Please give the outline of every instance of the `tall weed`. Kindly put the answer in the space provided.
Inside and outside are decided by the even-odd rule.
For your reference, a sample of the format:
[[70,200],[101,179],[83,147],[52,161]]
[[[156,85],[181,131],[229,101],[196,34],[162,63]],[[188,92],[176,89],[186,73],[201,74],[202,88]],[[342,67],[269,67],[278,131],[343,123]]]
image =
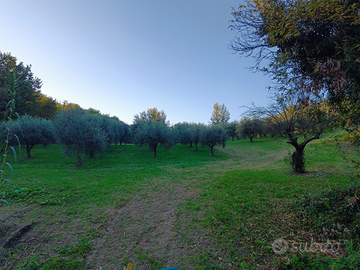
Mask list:
[[[0,128],[0,136],[1,140],[0,149],[0,153],[2,154],[1,158],[0,171],[0,185],[1,191],[5,183],[12,185],[11,181],[7,177],[5,173],[5,169],[10,169],[13,175],[13,170],[11,164],[6,161],[8,150],[9,148],[13,150],[15,158],[16,157],[16,153],[13,147],[9,147],[10,130],[12,122],[12,116],[14,112],[15,108],[15,103],[16,103],[15,99],[16,89],[21,83],[21,75],[18,77],[15,69],[11,75],[8,71],[4,70],[7,78],[7,82],[8,90],[11,96],[11,100],[7,104],[3,119],[1,119]],[[4,198],[5,193],[2,191],[0,197],[1,195],[1,201],[9,205],[9,204]]]

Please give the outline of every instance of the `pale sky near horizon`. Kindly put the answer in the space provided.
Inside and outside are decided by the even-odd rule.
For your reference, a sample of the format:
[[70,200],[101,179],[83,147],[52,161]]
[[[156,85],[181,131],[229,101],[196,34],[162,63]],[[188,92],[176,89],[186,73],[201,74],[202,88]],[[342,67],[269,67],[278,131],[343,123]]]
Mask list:
[[32,65],[33,74],[43,81],[41,92],[61,102],[66,101],[78,104],[83,108],[95,108],[106,114],[114,115],[130,125],[134,115],[153,107],[163,110],[171,124],[185,121],[209,123],[214,103],[225,104],[231,114],[231,120],[239,120],[243,109],[238,107],[254,102],[258,105],[267,105],[269,93],[266,87],[271,84],[270,79],[260,73],[254,73],[248,68],[254,64],[254,59],[241,58],[229,49],[228,45],[237,33],[228,29],[232,7],[237,7],[242,1],[226,0],[155,0],[151,1],[123,0],[60,0],[1,0],[2,15],[0,17],[0,51],[11,54],[26,65]]

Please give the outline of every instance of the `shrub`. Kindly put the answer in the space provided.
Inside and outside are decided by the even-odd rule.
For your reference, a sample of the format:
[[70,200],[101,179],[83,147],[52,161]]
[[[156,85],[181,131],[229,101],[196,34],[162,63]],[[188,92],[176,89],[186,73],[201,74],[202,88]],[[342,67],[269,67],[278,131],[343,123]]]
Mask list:
[[319,233],[323,233],[326,235],[347,234],[352,237],[360,237],[360,202],[358,192],[360,190],[360,186],[356,181],[351,184],[321,191],[313,195],[304,195],[296,202],[295,206],[296,212],[299,216],[303,225],[314,229]]

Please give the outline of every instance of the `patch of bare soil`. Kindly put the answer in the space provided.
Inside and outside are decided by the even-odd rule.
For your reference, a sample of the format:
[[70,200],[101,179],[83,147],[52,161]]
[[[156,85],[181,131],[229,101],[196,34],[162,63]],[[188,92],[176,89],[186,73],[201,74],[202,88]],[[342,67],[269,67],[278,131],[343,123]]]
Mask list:
[[[93,234],[93,249],[85,259],[87,269],[122,269],[128,263],[134,263],[133,270],[157,269],[165,267],[178,267],[182,269],[192,269],[197,266],[195,258],[201,252],[214,252],[212,236],[194,221],[202,216],[201,211],[184,211],[184,207],[187,201],[197,201],[200,192],[194,188],[194,180],[186,180],[169,183],[159,182],[155,180],[148,183],[149,187],[144,187],[146,191],[136,195],[130,200],[126,204],[122,203],[113,208],[103,209],[93,209],[93,215],[75,214],[68,215],[59,208],[50,208],[37,205],[15,204],[10,207],[0,207],[0,269],[17,269],[27,261],[36,258],[43,263],[51,257],[59,256],[58,249],[78,243],[79,238]],[[93,216],[103,217],[94,221]],[[107,216],[106,222],[103,216]]]
[[198,197],[198,192],[186,187],[178,187],[170,185],[156,192],[149,192],[142,196],[136,196],[123,207],[115,211],[109,216],[107,221],[101,228],[101,236],[94,241],[95,249],[86,259],[86,265],[93,266],[96,270],[100,267],[107,269],[122,269],[128,263],[133,263],[136,270],[155,269],[158,267],[178,267],[182,269],[191,269],[197,265],[191,265],[191,257],[194,256],[194,244],[203,245],[208,247],[211,244],[206,240],[195,235],[185,238],[177,228],[178,220],[186,217],[180,217],[177,209],[186,199],[196,200]]
[[1,219],[0,220],[0,269],[6,268],[9,263],[8,258],[11,253],[12,249],[16,247],[20,244],[29,240],[28,236],[33,226],[33,224],[24,219],[25,215],[32,209],[28,207],[21,210],[16,210],[9,215],[4,216],[0,215]]
[[24,259],[28,260],[35,257],[39,258],[40,262],[45,261],[48,257],[57,255],[55,248],[68,246],[72,243],[76,245],[78,237],[78,232],[83,229],[82,225],[83,219],[74,219],[70,220],[65,216],[60,214],[56,216],[47,214],[42,207],[34,205],[27,206],[21,205],[13,206],[0,208],[0,269],[17,269],[20,265],[24,263]]

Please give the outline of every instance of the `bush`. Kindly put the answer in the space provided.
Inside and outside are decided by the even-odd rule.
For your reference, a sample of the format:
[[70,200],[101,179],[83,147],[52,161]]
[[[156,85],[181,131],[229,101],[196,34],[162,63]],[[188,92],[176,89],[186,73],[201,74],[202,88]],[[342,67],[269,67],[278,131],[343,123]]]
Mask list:
[[360,237],[360,201],[358,195],[358,191],[360,191],[360,185],[356,182],[351,183],[353,184],[328,189],[317,193],[313,195],[304,195],[296,202],[295,206],[296,212],[301,219],[302,224],[310,228],[315,229],[318,233],[322,233],[329,236],[333,236],[337,234],[347,234],[351,237]]

